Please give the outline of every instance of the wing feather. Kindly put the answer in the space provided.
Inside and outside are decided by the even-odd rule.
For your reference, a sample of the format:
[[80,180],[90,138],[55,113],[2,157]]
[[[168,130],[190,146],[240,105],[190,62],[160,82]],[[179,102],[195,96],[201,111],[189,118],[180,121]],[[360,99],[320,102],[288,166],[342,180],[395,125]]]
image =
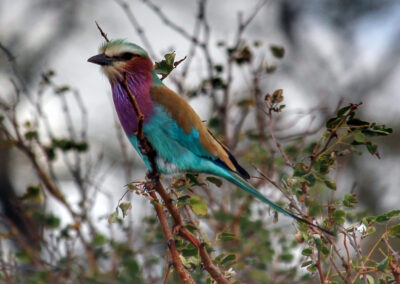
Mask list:
[[163,85],[159,85],[151,87],[150,92],[152,98],[154,102],[164,107],[169,113],[186,135],[192,135],[194,129],[197,131],[199,140],[201,145],[204,150],[189,143],[190,139],[179,139],[179,143],[183,144],[185,148],[189,149],[198,156],[202,156],[211,159],[230,170],[238,173],[245,178],[249,178],[248,173],[241,167],[225,145],[219,142],[211,133],[201,120],[197,114],[185,100],[173,91]]

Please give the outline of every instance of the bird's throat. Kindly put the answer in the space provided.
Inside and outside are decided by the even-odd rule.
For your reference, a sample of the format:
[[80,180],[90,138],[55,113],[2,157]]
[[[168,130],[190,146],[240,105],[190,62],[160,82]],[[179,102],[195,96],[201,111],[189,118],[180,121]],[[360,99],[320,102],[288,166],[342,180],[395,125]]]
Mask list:
[[[128,137],[136,133],[138,126],[138,121],[136,112],[134,108],[130,97],[121,82],[115,82],[111,84],[114,104],[121,124]],[[145,123],[149,119],[153,112],[154,108],[154,104],[150,95],[150,89],[153,78],[150,70],[150,73],[136,74],[133,76],[128,74],[127,78],[128,88],[134,96],[141,112],[145,118]]]

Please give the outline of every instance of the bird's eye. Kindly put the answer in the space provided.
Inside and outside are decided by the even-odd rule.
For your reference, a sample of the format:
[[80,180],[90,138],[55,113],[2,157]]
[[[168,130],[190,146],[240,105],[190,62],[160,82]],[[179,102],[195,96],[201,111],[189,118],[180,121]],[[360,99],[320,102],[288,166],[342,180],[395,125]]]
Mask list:
[[137,55],[134,54],[129,52],[125,52],[118,56],[118,59],[124,61],[130,60],[133,57]]

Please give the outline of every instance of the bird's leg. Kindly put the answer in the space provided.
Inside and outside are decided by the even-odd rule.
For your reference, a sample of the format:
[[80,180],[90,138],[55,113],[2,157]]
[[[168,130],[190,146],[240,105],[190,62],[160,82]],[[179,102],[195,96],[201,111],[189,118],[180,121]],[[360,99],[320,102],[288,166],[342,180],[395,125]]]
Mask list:
[[145,182],[145,187],[144,185],[145,190],[149,193],[155,192],[155,189],[152,182]]
[[172,230],[173,234],[179,234],[180,231],[182,227],[182,225],[178,224],[174,224]]
[[151,181],[158,181],[160,177],[160,173],[159,175],[158,171],[153,170],[149,170],[146,174],[147,179],[149,179]]
[[172,242],[176,242],[175,241],[174,239],[169,239],[167,242],[167,247],[170,248],[171,248]]
[[[147,146],[148,145],[143,145],[143,143],[137,143],[139,144],[138,146],[139,150],[142,154],[147,155],[149,150]],[[137,138],[138,136],[138,132],[135,132],[134,134]]]

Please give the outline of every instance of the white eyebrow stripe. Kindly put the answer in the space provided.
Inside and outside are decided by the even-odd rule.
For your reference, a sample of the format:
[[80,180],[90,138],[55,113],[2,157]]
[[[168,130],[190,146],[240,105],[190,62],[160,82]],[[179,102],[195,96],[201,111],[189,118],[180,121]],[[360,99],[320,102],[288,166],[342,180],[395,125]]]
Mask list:
[[104,53],[108,56],[111,57],[117,56],[127,52],[132,53],[135,55],[140,55],[137,50],[133,48],[130,46],[112,46],[108,48],[107,48]]

